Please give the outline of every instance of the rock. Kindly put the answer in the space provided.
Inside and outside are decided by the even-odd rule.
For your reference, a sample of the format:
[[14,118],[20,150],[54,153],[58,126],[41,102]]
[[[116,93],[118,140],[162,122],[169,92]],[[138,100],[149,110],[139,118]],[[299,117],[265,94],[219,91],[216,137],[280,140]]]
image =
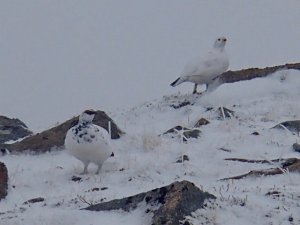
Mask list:
[[223,107],[219,107],[218,110],[219,114],[219,118],[225,119],[224,118],[224,117],[227,118],[231,118],[233,117],[235,112],[227,108]]
[[184,141],[186,141],[191,138],[196,138],[200,137],[201,131],[198,129],[194,129],[192,130],[184,131],[183,134],[184,137],[183,138]]
[[11,140],[16,140],[32,134],[32,132],[28,130],[27,126],[21,121],[18,119],[11,119],[7,117],[3,116],[0,116],[0,143],[4,143]]
[[36,198],[35,198],[28,200],[22,204],[36,203],[41,202],[43,202],[45,199],[42,197],[38,197]]
[[185,101],[177,105],[172,104],[171,107],[175,108],[173,109],[178,109],[184,107],[188,105],[194,105],[189,101]]
[[177,131],[187,130],[191,130],[191,129],[184,127],[183,127],[179,125],[177,126],[176,126],[170,129],[163,133],[164,134],[176,134],[179,132]]
[[256,136],[260,135],[259,132],[256,131],[252,133],[250,134]]
[[189,161],[189,159],[188,155],[184,155],[180,157],[179,157],[176,162],[177,163],[181,163],[185,161]]
[[184,127],[180,126],[176,126],[172,128],[163,133],[165,135],[171,134],[171,137],[181,137],[182,134],[182,138],[185,143],[188,139],[193,138],[198,138],[200,136],[201,132],[199,129],[191,129]]
[[292,146],[295,151],[300,153],[300,144],[298,143],[294,143],[293,146]]
[[72,176],[71,180],[75,182],[83,181],[82,180],[82,178],[77,176]]
[[[42,132],[29,137],[19,142],[14,143],[9,145],[5,145],[5,147],[12,152],[22,152],[28,150],[36,153],[40,153],[50,151],[53,149],[62,149],[64,145],[64,141],[65,139],[66,133],[70,128],[78,123],[78,116],[77,116],[57,126]],[[124,133],[117,127],[117,126],[111,118],[107,116],[105,112],[101,111],[97,111],[97,113],[93,121],[96,124],[108,130],[108,122],[111,121],[111,127],[112,139],[120,138],[120,135]]]
[[89,206],[84,210],[99,211],[117,210],[121,209],[125,211],[129,211],[137,208],[139,203],[144,202],[149,208],[149,213],[151,208],[155,208],[152,210],[153,216],[152,221],[152,225],[159,225],[163,224],[168,225],[179,225],[182,220],[187,216],[198,209],[202,208],[205,200],[215,199],[216,197],[206,192],[202,191],[192,183],[188,181],[184,181],[178,182],[178,181],[166,186],[155,189],[148,192],[141,193],[130,197],[110,201]]
[[300,120],[296,120],[292,121],[287,121],[280,123],[272,128],[281,129],[285,129],[285,128],[292,132],[299,133],[300,131]]
[[8,172],[6,167],[4,163],[0,162],[0,200],[6,197],[7,196],[8,182]]
[[200,118],[194,126],[196,128],[198,128],[204,125],[206,125],[210,123],[207,119],[203,118],[201,118],[201,120]]

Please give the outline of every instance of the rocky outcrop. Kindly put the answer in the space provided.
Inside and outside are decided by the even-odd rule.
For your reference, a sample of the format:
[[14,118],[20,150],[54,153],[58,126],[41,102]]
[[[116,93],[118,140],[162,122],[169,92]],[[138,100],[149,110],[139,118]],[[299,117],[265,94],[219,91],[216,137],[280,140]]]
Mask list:
[[6,167],[4,163],[0,162],[0,200],[6,197],[7,193],[8,185],[8,172]]
[[28,130],[27,126],[21,121],[18,119],[11,119],[7,117],[3,116],[0,116],[0,143],[5,143],[6,141],[15,140],[22,138],[31,134],[32,134],[32,132]]
[[300,70],[300,63],[291,63],[289,64],[275,66],[263,68],[252,68],[234,71],[228,71],[220,75],[219,80],[223,83],[231,83],[240,81],[253,79],[259,77],[264,77],[274,73],[275,72],[281,70],[287,69],[291,69]]
[[[27,138],[19,142],[10,145],[0,146],[1,148],[6,147],[9,151],[14,152],[22,152],[28,150],[38,153],[49,151],[53,149],[59,149],[63,147],[65,138],[67,132],[70,128],[78,123],[79,115],[57,126],[50,129],[34,135]],[[122,132],[110,117],[108,117],[106,113],[102,111],[98,111],[93,121],[96,124],[108,130],[109,120],[111,123],[111,134],[113,140],[121,137]]]
[[167,186],[166,186],[125,198],[111,201],[89,206],[84,210],[98,211],[117,210],[121,209],[125,211],[129,211],[137,208],[139,203],[143,202],[150,208],[146,212],[153,212],[152,225],[177,225],[181,224],[181,221],[185,219],[186,216],[191,215],[191,213],[203,207],[205,200],[215,199],[216,197],[206,192],[202,191],[192,183],[188,181],[182,181],[180,182],[175,182]]

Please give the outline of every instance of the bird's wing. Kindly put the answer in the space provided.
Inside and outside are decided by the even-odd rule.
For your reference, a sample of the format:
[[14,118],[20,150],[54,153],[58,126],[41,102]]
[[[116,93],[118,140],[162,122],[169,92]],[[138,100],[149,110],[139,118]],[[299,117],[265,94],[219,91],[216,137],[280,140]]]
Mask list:
[[224,54],[218,52],[212,51],[211,51],[207,53],[205,57],[200,58],[200,57],[193,60],[184,68],[183,74],[184,76],[201,75],[206,76],[204,75],[214,74],[218,75],[219,71],[223,72],[223,67],[222,69],[224,63],[222,62],[226,60]]

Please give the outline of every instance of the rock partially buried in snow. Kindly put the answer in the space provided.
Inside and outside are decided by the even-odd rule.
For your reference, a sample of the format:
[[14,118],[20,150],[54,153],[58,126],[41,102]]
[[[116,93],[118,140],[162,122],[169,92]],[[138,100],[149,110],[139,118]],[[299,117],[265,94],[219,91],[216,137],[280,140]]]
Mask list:
[[219,118],[223,118],[222,119],[228,118],[232,118],[233,117],[235,112],[234,111],[224,107],[220,107],[218,108]]
[[3,116],[0,116],[0,143],[4,143],[8,141],[15,140],[25,137],[31,134],[32,134],[32,132],[28,130],[27,126],[21,121],[18,119],[11,119],[7,117]]
[[178,137],[182,138],[183,141],[188,141],[188,139],[192,138],[196,138],[200,137],[201,131],[198,129],[197,128],[191,129],[184,127],[180,126],[176,126],[172,128],[163,133],[163,135],[170,135],[173,139],[174,137]]
[[[153,212],[152,225],[159,225],[163,224],[168,225],[179,225],[184,218],[189,215],[193,212],[203,207],[205,200],[215,199],[216,197],[212,195],[207,192],[202,191],[192,183],[188,181],[184,181],[178,182],[178,181],[169,185],[146,192],[125,198],[97,204],[85,208],[85,210],[98,211],[102,211],[117,210],[121,209],[125,211],[129,211],[137,208],[139,203],[144,202],[149,208],[148,212]],[[151,208],[155,208],[152,211]]]
[[6,167],[4,163],[0,162],[0,200],[6,197],[7,193],[8,185],[8,172]]
[[299,133],[300,131],[300,120],[296,120],[292,121],[287,121],[280,123],[277,125],[272,128],[283,129],[287,129],[292,132]]
[[[34,135],[23,140],[9,145],[5,145],[5,147],[12,152],[22,152],[28,150],[33,152],[40,153],[50,151],[53,149],[58,149],[63,148],[66,134],[69,129],[78,123],[78,116],[77,116],[57,126],[50,129]],[[97,112],[94,118],[93,123],[102,127],[108,130],[109,122],[110,120],[111,124],[111,134],[113,140],[121,137],[119,136],[123,133],[114,122],[110,117],[108,117],[106,113],[102,111],[95,111]]]
[[294,143],[292,146],[294,150],[295,151],[300,153],[300,144],[298,143]]
[[199,119],[195,124],[194,127],[197,128],[201,127],[202,126],[206,125],[210,123],[207,119],[203,118]]

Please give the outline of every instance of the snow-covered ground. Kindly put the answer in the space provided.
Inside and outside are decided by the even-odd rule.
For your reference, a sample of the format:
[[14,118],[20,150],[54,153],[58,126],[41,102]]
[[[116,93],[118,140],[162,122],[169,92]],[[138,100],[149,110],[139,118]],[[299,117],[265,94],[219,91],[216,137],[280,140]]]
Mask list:
[[[286,173],[282,175],[263,177],[250,177],[239,180],[220,181],[220,179],[249,172],[250,170],[274,167],[278,165],[253,164],[225,161],[226,157],[238,157],[250,159],[267,159],[299,157],[299,153],[295,153],[291,146],[300,138],[287,130],[269,129],[284,120],[300,119],[300,72],[292,70],[275,72],[272,76],[223,85],[214,91],[203,96],[180,93],[165,96],[124,111],[116,111],[110,115],[126,133],[121,139],[113,141],[115,156],[106,161],[99,175],[95,175],[96,167],[91,166],[88,174],[83,176],[80,182],[71,181],[73,175],[79,176],[83,168],[82,164],[74,158],[61,151],[38,155],[7,155],[0,159],[8,166],[9,176],[9,194],[0,204],[0,224],[34,224],[38,225],[43,224],[94,224],[131,224],[144,225],[151,224],[151,215],[146,214],[143,206],[129,213],[120,211],[104,212],[91,212],[80,209],[92,204],[132,195],[168,184],[180,180],[189,180],[204,190],[214,194],[217,198],[216,202],[209,208],[198,210],[189,219],[195,224],[242,225],[300,224],[300,174]],[[179,138],[172,138],[158,135],[176,125],[192,127],[202,116],[210,121],[208,125],[201,127],[201,138],[191,139],[186,143],[182,143]],[[220,120],[217,109],[220,105],[235,111],[235,118]],[[195,104],[176,109],[169,106],[187,100]],[[24,204],[27,200],[42,196],[46,201],[40,203]],[[175,163],[182,154],[188,155],[190,160],[183,163]],[[281,193],[277,197],[265,195],[272,190]],[[220,148],[230,149],[232,152],[223,152]],[[256,136],[250,134],[256,131],[260,134]]]

